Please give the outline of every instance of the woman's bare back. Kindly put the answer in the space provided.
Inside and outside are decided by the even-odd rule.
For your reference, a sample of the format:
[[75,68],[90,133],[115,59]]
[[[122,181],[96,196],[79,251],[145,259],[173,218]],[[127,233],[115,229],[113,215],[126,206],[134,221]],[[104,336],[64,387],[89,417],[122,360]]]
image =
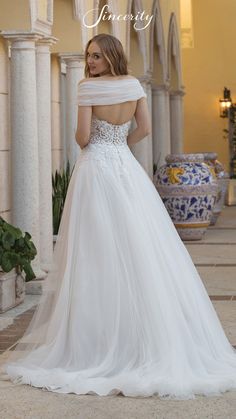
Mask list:
[[120,125],[132,119],[135,113],[136,108],[137,104],[137,100],[135,101],[130,101],[118,104],[93,106],[92,111],[93,115],[97,117],[98,119],[105,120],[111,124]]

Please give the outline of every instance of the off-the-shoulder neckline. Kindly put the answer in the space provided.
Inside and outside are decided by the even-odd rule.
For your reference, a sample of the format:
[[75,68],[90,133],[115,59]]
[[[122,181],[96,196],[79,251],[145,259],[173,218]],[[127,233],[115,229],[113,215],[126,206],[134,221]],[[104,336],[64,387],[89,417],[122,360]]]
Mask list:
[[119,79],[111,77],[108,79],[102,79],[99,77],[92,77],[94,78],[89,78],[81,80],[82,81],[78,83],[81,84],[82,84],[86,82],[93,81],[91,82],[96,81],[100,82],[99,83],[103,81],[103,82],[107,82],[112,81],[112,82],[117,81],[124,81],[124,80],[126,81],[135,80],[136,82],[137,78],[133,77],[125,78],[127,77],[123,78],[119,78]]

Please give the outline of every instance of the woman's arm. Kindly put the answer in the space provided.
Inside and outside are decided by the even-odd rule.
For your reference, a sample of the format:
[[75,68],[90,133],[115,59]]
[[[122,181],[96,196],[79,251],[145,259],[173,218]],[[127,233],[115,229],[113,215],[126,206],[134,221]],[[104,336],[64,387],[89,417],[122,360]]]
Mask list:
[[151,133],[151,122],[148,108],[147,101],[145,97],[143,97],[137,101],[137,105],[136,110],[134,115],[137,125],[137,127],[128,135],[127,140],[127,145],[131,145],[136,143]]
[[89,142],[91,126],[92,110],[92,106],[78,106],[78,111],[77,128],[75,136],[77,142],[81,149],[83,149]]

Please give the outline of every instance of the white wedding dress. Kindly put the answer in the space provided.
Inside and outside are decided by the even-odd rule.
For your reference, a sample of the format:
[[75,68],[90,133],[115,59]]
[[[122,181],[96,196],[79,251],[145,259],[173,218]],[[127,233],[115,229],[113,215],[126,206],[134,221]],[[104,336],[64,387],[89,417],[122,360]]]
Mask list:
[[[211,302],[188,252],[180,238],[154,185],[127,145],[127,137],[131,122],[115,125],[92,116],[90,143],[80,153],[71,178],[54,255],[54,266],[46,281],[43,296],[29,328],[4,368],[13,383],[27,384],[60,393],[93,394],[103,395],[119,394],[145,397],[153,395],[175,398],[194,398],[195,394],[212,395],[236,388],[236,352],[227,339]],[[146,96],[137,78],[110,81],[90,80],[79,85],[79,104],[84,105],[120,103]]]

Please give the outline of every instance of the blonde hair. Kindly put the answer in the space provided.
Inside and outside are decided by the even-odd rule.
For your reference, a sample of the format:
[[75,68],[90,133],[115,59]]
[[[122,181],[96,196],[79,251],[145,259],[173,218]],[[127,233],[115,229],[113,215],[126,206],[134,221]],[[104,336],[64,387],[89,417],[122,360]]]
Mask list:
[[101,51],[110,67],[110,70],[113,76],[122,75],[128,75],[127,59],[125,55],[123,47],[120,41],[115,37],[109,34],[102,33],[95,36],[89,40],[86,46],[85,53],[85,69],[84,71],[85,77],[94,77],[90,74],[89,67],[87,61],[87,54],[89,46],[92,42],[96,42],[100,47]]

